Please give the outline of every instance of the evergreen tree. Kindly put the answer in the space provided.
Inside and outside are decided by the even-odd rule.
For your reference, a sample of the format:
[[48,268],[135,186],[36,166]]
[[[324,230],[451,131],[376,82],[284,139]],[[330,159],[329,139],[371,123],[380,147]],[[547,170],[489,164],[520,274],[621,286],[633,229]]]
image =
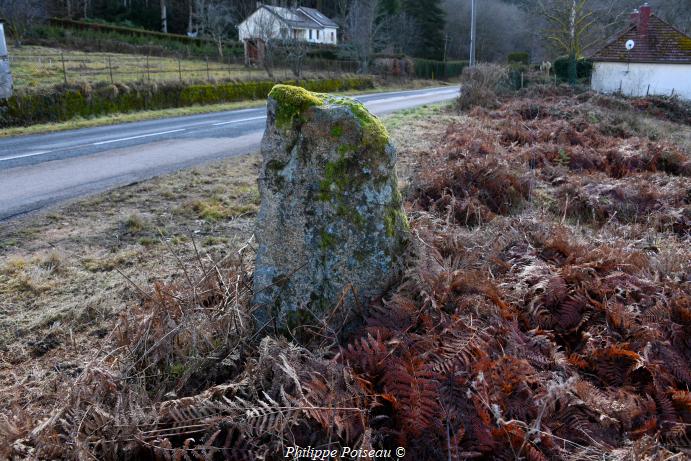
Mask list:
[[443,58],[444,42],[445,15],[441,5],[442,0],[402,0],[402,10],[417,22],[420,32],[420,41],[416,51],[416,55],[423,58],[440,60]]
[[400,0],[380,0],[379,8],[384,15],[392,16],[399,13],[401,8],[401,4]]

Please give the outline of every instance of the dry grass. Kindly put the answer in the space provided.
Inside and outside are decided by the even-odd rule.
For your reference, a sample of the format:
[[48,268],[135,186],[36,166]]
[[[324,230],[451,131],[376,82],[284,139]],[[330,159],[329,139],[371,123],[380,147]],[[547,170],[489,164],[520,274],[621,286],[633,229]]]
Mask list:
[[[64,83],[65,71],[69,82],[87,82],[91,84],[99,82],[111,82],[111,69],[114,83],[124,83],[144,80],[149,81],[214,81],[227,79],[240,80],[255,80],[267,78],[266,72],[260,68],[246,67],[241,63],[226,64],[212,61],[208,63],[202,59],[180,59],[121,53],[96,53],[37,46],[23,46],[19,48],[10,46],[9,52],[14,80],[16,88],[33,88],[48,87]],[[279,68],[274,71],[278,77],[290,78],[292,75],[288,69]],[[334,73],[307,71],[304,77],[309,78]],[[63,72],[62,56],[65,60],[65,68]]]

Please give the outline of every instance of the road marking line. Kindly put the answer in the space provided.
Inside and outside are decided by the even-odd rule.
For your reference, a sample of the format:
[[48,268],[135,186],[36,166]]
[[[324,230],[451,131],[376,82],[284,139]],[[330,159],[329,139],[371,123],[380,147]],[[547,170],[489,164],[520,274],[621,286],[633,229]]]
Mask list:
[[220,126],[230,124],[243,122],[256,120],[265,119],[266,117],[267,116],[263,116],[259,117],[256,117],[244,119],[229,121],[226,122],[214,123],[213,126]]
[[142,135],[130,137],[111,140],[92,143],[92,145],[101,145],[118,142],[119,142],[155,136],[167,134],[184,131],[187,129],[179,129],[173,130],[163,132],[153,133]]
[[9,157],[6,157],[0,158],[0,161],[6,161],[23,158],[42,155],[52,152],[53,151],[39,151],[39,152],[17,155]]
[[[416,99],[425,98],[433,95],[424,95],[404,96],[392,98],[374,100],[372,101],[365,101],[364,104],[367,105],[385,104],[399,101]],[[438,97],[446,96],[446,94],[440,93],[433,96],[440,96]],[[451,96],[451,91],[447,94]]]

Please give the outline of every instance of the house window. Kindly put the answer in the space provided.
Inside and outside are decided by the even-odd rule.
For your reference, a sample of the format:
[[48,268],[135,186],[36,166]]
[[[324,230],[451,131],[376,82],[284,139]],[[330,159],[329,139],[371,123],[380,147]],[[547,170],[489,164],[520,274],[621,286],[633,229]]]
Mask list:
[[331,42],[334,42],[335,40],[334,36],[334,32],[332,32],[330,33],[331,37]]
[[311,28],[309,31],[309,39],[312,40],[312,32],[313,32]]
[[316,32],[316,37],[318,41],[320,38],[320,32],[318,29]]

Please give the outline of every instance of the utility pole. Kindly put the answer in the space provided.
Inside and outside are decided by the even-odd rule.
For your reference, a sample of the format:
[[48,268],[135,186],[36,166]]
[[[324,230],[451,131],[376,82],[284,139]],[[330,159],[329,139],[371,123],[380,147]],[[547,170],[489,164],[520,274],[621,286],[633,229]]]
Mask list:
[[471,0],[471,33],[470,50],[470,54],[469,63],[470,67],[474,67],[476,64],[476,0]]
[[0,99],[7,99],[11,97],[13,93],[13,84],[8,53],[4,33],[3,21],[0,17]]
[[161,23],[162,30],[163,34],[168,32],[167,21],[167,13],[166,0],[162,0],[160,1]]

